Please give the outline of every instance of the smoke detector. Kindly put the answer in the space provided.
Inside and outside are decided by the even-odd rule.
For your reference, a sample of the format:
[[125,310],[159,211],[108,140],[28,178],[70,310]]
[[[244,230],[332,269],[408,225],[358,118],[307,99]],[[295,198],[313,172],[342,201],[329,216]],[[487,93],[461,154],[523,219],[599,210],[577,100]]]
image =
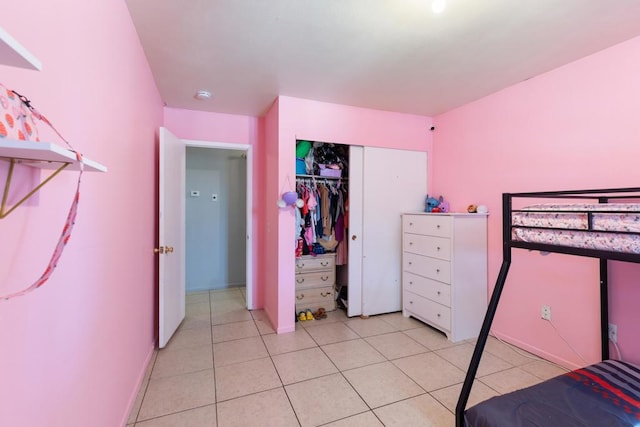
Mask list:
[[194,94],[195,99],[202,100],[208,100],[212,98],[212,95],[210,91],[204,90],[198,90],[195,95]]

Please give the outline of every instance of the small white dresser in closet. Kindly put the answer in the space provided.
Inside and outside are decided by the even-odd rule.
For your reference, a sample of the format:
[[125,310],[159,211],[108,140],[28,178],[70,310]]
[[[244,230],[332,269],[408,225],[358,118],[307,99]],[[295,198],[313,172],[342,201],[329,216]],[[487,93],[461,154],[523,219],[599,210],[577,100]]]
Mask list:
[[402,255],[403,315],[414,317],[442,331],[453,342],[476,337],[480,329],[487,305],[487,216],[483,214],[451,213],[408,213],[402,215]]
[[296,284],[295,291],[296,299],[295,303],[296,309],[296,313],[308,309],[314,311],[321,307],[328,311],[335,310],[336,306],[335,295],[335,282],[336,274],[335,253],[330,253],[314,256],[306,255],[296,259],[295,266],[295,274]]

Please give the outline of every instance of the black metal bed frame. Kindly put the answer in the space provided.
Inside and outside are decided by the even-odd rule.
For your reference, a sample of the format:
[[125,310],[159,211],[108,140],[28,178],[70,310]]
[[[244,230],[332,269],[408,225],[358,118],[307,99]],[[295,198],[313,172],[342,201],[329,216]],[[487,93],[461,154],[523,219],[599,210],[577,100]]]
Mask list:
[[[566,191],[558,191],[515,193],[502,193],[503,243],[503,260],[469,366],[457,404],[455,414],[457,427],[465,427],[464,414],[471,390],[498,305],[511,263],[511,249],[516,248],[597,258],[600,264],[600,311],[601,315],[600,326],[601,350],[602,360],[609,359],[608,326],[608,260],[614,260],[640,263],[640,254],[625,253],[527,242],[512,239],[512,229],[516,227],[512,223],[512,213],[519,211],[513,209],[513,198],[560,199],[567,199],[578,200],[582,199],[595,200],[599,203],[607,203],[611,200],[621,200],[640,199],[640,188],[631,188]],[[592,212],[571,210],[572,213],[584,213],[588,215],[588,229],[579,231],[595,231],[599,233],[640,234],[638,233],[592,230]],[[546,227],[523,227],[544,229]],[[616,213],[616,211],[605,211],[609,213]],[[537,212],[528,209],[526,212]]]

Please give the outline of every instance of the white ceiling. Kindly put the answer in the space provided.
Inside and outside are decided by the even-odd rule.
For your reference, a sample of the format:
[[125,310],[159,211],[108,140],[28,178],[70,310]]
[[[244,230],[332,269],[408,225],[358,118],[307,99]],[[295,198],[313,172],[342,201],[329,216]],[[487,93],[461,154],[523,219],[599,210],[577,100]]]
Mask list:
[[[640,35],[640,0],[447,0],[447,8],[438,16],[431,11],[431,0],[126,0],[162,98],[169,107],[258,116],[263,115],[278,95],[282,95],[377,109],[427,115],[436,115],[623,41]],[[198,89],[210,90],[215,98],[205,102],[193,99]]]

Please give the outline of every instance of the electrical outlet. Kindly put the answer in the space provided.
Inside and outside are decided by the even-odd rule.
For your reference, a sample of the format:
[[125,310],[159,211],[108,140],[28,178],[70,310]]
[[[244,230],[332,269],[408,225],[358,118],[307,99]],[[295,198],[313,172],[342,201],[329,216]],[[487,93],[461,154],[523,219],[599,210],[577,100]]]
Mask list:
[[617,343],[617,325],[609,323],[608,326],[608,336],[609,340],[613,342],[613,343]]
[[541,312],[541,317],[542,319],[550,321],[551,319],[551,307],[548,305],[542,305]]

